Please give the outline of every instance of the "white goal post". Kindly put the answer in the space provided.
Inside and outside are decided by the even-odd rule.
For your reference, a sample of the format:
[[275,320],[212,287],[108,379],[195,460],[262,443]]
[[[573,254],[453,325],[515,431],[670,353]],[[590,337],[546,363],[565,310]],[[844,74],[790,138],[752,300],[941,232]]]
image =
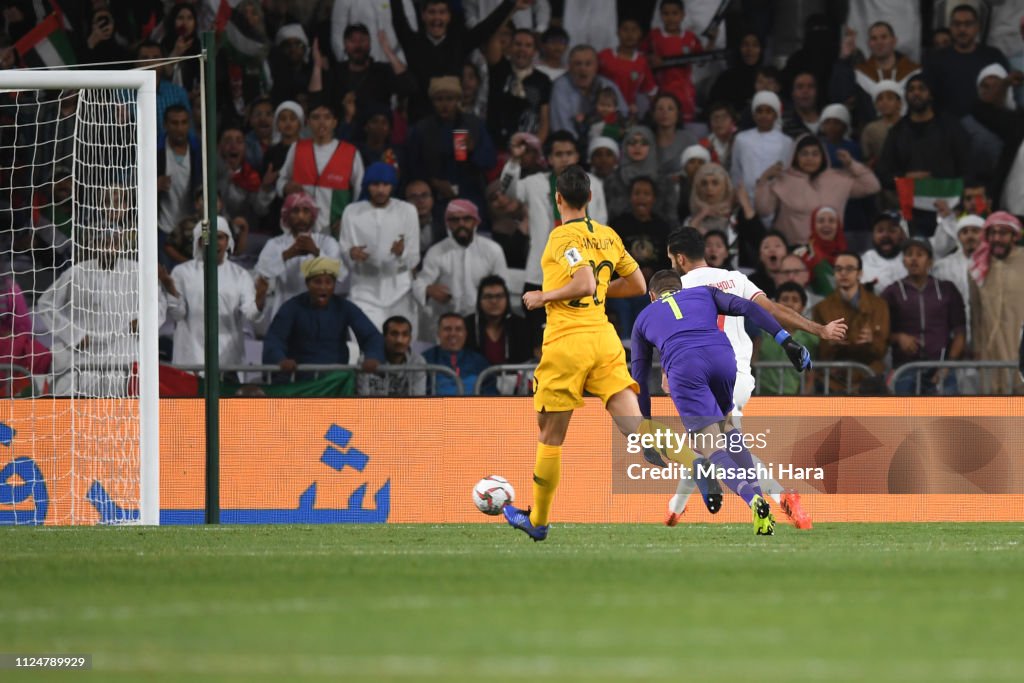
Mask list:
[[[70,391],[54,391],[55,375],[51,368],[46,390],[38,377],[30,398],[12,398],[5,416],[27,415],[23,428],[45,423],[44,412],[54,425],[53,412],[64,409],[48,407],[63,402],[70,406],[60,421],[70,425],[62,438],[95,459],[74,466],[88,471],[60,474],[72,481],[60,490],[89,490],[86,500],[72,500],[55,507],[51,485],[49,514],[34,523],[80,524],[94,521],[98,512],[102,523],[159,525],[159,384],[158,369],[159,287],[157,273],[157,126],[156,73],[151,70],[0,70],[0,93],[10,93],[15,100],[24,90],[58,94],[53,102],[74,101],[74,120],[66,115],[34,126],[36,139],[9,153],[15,159],[19,152],[41,166],[56,164],[56,149],[65,150],[61,168],[71,168],[71,251],[63,265],[65,275],[100,252],[115,253],[117,243],[125,254],[120,276],[131,278],[125,292],[112,289],[105,294],[122,308],[106,318],[131,323],[109,333],[120,338],[111,343],[89,330],[89,339],[68,347]],[[88,304],[70,300],[65,310],[53,316],[78,332],[101,317]],[[117,514],[105,514],[88,486],[91,482],[117,481],[109,506]],[[112,195],[119,193],[125,196],[119,224],[123,229],[106,227],[104,213]],[[73,134],[47,148],[38,130],[60,130],[59,124],[73,127]],[[47,458],[44,450],[62,440],[43,434],[24,460]],[[65,287],[81,300],[89,301],[88,285],[96,280],[85,276]],[[31,169],[28,183],[11,190],[11,196],[34,195],[39,186]],[[109,354],[109,365],[129,381],[119,384],[107,380],[115,371],[104,368],[104,348],[120,350]],[[90,372],[103,380],[90,385],[80,378]],[[12,453],[18,454],[19,437],[14,435]],[[39,407],[28,409],[21,401],[32,401]],[[134,368],[137,363],[137,400],[134,385]],[[55,341],[52,352],[55,365],[58,353]],[[11,249],[11,261],[21,253]]]

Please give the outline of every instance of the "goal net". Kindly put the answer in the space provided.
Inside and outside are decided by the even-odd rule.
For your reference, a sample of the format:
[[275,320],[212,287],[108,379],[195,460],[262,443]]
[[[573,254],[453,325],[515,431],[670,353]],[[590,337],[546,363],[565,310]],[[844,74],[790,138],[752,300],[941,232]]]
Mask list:
[[5,216],[0,245],[0,375],[3,379],[0,424],[0,524],[155,524],[159,523],[157,335],[159,316],[156,240],[155,78],[152,72],[1,71],[0,76],[0,211]]

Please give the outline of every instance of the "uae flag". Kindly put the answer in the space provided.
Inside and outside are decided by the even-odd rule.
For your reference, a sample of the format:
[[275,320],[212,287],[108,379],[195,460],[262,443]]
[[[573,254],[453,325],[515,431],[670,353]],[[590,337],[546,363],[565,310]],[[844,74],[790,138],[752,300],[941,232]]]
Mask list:
[[936,212],[936,201],[941,200],[946,202],[950,209],[958,206],[963,190],[963,178],[944,179],[940,178],[922,178],[918,179],[899,177],[895,181],[901,212],[908,221],[912,219],[913,210]]
[[66,30],[66,22],[62,12],[54,0],[35,0],[35,9],[43,19],[33,29],[18,40],[14,47],[20,58],[22,67],[54,67],[76,63],[75,56]]

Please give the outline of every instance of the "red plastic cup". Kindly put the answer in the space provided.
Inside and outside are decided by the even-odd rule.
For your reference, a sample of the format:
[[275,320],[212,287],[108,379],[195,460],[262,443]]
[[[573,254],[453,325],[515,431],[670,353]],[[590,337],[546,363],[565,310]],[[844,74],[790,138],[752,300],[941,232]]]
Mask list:
[[468,158],[468,130],[464,129],[455,129],[453,132],[453,139],[454,157],[456,161],[466,161]]

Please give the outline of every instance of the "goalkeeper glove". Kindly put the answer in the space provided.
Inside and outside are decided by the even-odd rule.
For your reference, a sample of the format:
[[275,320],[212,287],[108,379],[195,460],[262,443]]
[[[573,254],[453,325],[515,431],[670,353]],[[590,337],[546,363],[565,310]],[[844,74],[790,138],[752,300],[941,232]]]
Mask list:
[[804,347],[794,340],[790,334],[782,329],[775,337],[776,342],[782,347],[795,369],[800,372],[808,369],[812,367],[812,363],[809,351]]

